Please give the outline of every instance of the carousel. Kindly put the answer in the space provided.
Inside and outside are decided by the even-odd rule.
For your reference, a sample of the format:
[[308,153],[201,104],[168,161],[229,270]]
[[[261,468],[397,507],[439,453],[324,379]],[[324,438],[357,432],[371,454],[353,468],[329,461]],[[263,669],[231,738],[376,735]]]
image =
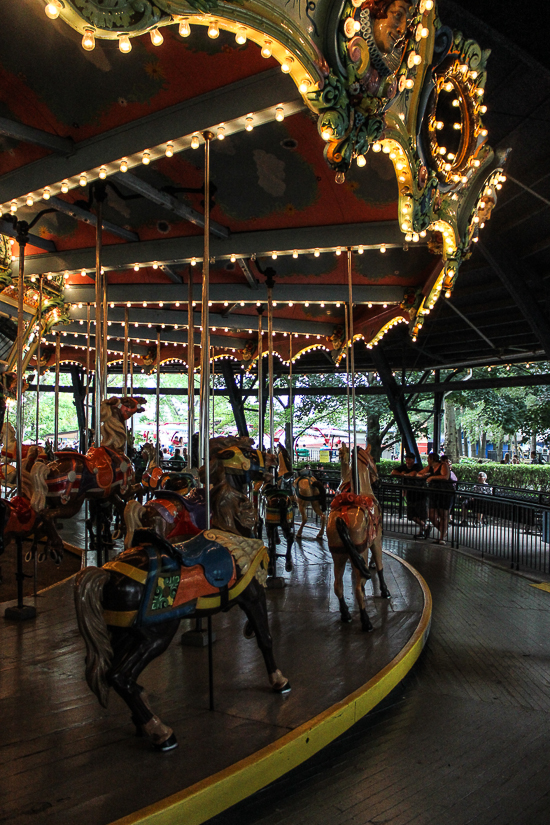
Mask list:
[[[377,705],[415,664],[429,632],[432,599],[420,575],[383,547],[382,516],[373,488],[378,472],[369,448],[359,447],[355,376],[363,371],[389,372],[380,341],[400,338],[411,351],[422,344],[422,325],[437,302],[448,298],[497,201],[506,159],[491,150],[483,123],[487,52],[444,23],[433,0],[225,0],[51,0],[27,0],[5,12],[3,71],[11,89],[2,116],[0,294],[2,361],[2,551],[16,556],[18,598],[6,607],[1,641],[14,678],[1,700],[6,722],[0,748],[10,779],[4,807],[14,823],[39,810],[45,823],[202,823],[308,759]],[[349,438],[340,446],[341,482],[332,496],[311,472],[293,470],[292,424],[275,444],[275,381],[287,376],[286,397],[292,411],[294,375],[314,373],[345,375]],[[186,467],[167,470],[160,459],[160,411],[163,377],[170,372],[187,376]],[[56,563],[68,549],[82,559],[80,573],[29,600],[23,597],[24,557]],[[59,392],[66,372],[73,376],[80,450],[59,449]],[[211,437],[217,377],[222,376],[239,435]],[[135,474],[134,421],[144,411],[157,426],[142,477]],[[39,444],[40,401],[51,388],[55,397],[54,443]],[[254,376],[257,411],[253,439],[243,400],[243,375]],[[33,409],[35,440],[24,444],[25,410]],[[135,375],[145,373],[156,379],[153,393],[141,393]],[[46,370],[54,374],[53,388],[42,384]]]

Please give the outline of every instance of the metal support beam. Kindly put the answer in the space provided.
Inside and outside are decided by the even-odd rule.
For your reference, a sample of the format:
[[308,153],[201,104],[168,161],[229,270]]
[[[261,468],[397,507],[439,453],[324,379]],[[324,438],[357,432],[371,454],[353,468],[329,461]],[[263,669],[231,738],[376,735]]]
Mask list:
[[528,268],[500,238],[496,240],[477,244],[479,249],[511,295],[534,333],[538,339],[548,358],[550,358],[550,320],[541,307],[539,297],[532,292],[529,286],[531,274]]
[[[65,214],[89,225],[94,227],[98,224],[96,215],[77,205],[63,200],[57,197],[53,196],[43,202],[44,203]],[[126,241],[139,242],[139,238],[138,234],[117,225],[107,220],[103,219],[102,224],[103,229],[111,234],[121,238]]]
[[179,284],[183,284],[183,278],[177,273],[168,265],[163,265],[159,267],[167,276],[172,283]]
[[449,307],[485,341],[491,348],[495,350],[497,349],[493,342],[476,326],[472,322],[469,318],[464,315],[448,298],[444,305]]
[[232,409],[239,436],[249,437],[249,432],[244,412],[243,398],[240,390],[236,382],[232,363],[226,359],[220,359],[221,370],[225,383]]
[[258,289],[258,281],[253,275],[248,265],[247,261],[243,258],[239,258],[237,261],[245,277],[250,288],[256,290]]
[[293,82],[276,67],[267,71],[218,88],[192,99],[156,112],[83,141],[75,145],[73,154],[67,158],[53,156],[39,160],[7,173],[0,178],[0,203],[4,203],[61,180],[79,175],[84,170],[90,170],[128,156],[142,152],[145,147],[155,146],[207,129],[215,123],[225,122],[243,117],[250,111],[257,112],[284,102],[301,101],[300,96]]
[[[378,221],[353,224],[341,224],[322,226],[309,226],[236,233],[225,239],[213,237],[210,246],[210,255],[215,258],[235,256],[244,258],[257,257],[271,257],[273,250],[292,253],[292,250],[331,250],[338,246],[353,247],[362,245],[367,255],[370,247],[378,252],[381,240],[388,246],[395,245],[402,247],[402,233],[398,221]],[[194,258],[201,260],[203,255],[202,240],[200,235],[164,238],[125,244],[111,244],[105,247],[103,264],[106,269],[126,269],[138,264],[145,266],[155,263],[188,263]],[[47,272],[77,271],[94,268],[94,248],[85,248],[64,251],[53,255],[32,256],[28,259],[29,275]],[[393,287],[399,291],[399,302],[403,297],[403,288]],[[423,250],[419,244],[407,254],[414,255],[416,249]]]
[[86,389],[84,385],[82,369],[74,365],[70,365],[70,371],[72,382],[72,388],[77,417],[79,433],[79,449],[80,453],[85,453],[87,449],[87,439],[86,418],[84,402],[86,395]]
[[[145,198],[199,227],[204,228],[205,219],[203,215],[179,201],[173,196],[159,190],[129,172],[123,173],[119,172],[110,177],[132,191],[141,195]],[[230,234],[229,229],[211,220],[211,234],[219,238],[228,238]]]
[[[56,253],[56,246],[54,242],[29,233],[28,238],[28,245],[38,248],[50,253]],[[17,236],[17,231],[13,224],[9,221],[0,219],[0,233],[9,237],[16,238]],[[37,275],[42,273],[33,273]]]
[[[414,454],[417,462],[421,461],[417,443],[413,433],[403,394],[404,388],[396,382],[382,347],[382,345],[374,346],[371,353],[373,361],[387,395],[389,405],[401,435],[406,452]],[[410,392],[412,388],[408,387],[406,391]]]
[[0,134],[27,143],[38,145],[65,156],[71,154],[74,150],[74,141],[70,138],[64,138],[24,124],[16,122],[4,117],[0,117]]

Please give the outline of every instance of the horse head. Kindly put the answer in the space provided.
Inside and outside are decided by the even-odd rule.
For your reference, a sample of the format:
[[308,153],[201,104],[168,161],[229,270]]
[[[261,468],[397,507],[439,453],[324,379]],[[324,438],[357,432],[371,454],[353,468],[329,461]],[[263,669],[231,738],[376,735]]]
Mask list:
[[117,416],[121,421],[125,421],[132,417],[134,414],[143,412],[146,409],[141,405],[145,404],[145,399],[141,397],[131,397],[125,396],[121,398],[113,397],[105,400],[105,404],[111,407],[112,413],[117,415]]
[[369,472],[371,484],[378,480],[378,472],[375,461],[371,452],[371,445],[368,445],[366,449],[361,447],[357,447],[357,460],[359,469],[363,467]]

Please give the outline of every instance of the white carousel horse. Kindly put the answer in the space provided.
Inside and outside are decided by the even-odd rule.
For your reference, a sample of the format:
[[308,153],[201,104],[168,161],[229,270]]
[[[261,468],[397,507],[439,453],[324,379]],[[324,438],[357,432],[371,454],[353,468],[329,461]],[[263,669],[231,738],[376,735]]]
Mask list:
[[334,590],[339,602],[342,621],[347,622],[352,620],[344,598],[343,585],[343,576],[348,558],[353,564],[353,581],[356,600],[360,610],[362,628],[366,631],[373,629],[365,607],[364,581],[370,577],[367,565],[367,555],[370,548],[377,569],[381,596],[388,599],[390,595],[384,579],[382,555],[382,519],[380,507],[372,491],[371,481],[376,481],[378,477],[376,466],[369,447],[365,449],[357,447],[357,456],[359,487],[358,493],[351,492],[351,469],[345,458],[349,455],[346,446],[340,451],[342,482],[339,488],[339,492],[332,502],[327,525],[327,537],[331,554],[333,558],[335,578]]

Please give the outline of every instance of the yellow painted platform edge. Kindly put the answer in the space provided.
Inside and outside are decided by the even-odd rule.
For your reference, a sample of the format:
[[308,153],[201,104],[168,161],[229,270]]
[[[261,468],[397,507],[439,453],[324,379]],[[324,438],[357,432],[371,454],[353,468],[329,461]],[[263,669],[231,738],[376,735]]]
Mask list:
[[547,583],[544,582],[540,583],[531,583],[530,586],[541,590],[545,592],[550,592],[550,583]]
[[387,551],[383,551],[405,566],[419,582],[424,598],[424,608],[416,629],[403,649],[379,673],[353,693],[274,742],[231,766],[181,791],[111,823],[116,825],[199,825],[263,788],[311,757],[346,731],[384,699],[403,679],[419,657],[429,633],[432,609],[431,593],[424,579],[409,563]]

